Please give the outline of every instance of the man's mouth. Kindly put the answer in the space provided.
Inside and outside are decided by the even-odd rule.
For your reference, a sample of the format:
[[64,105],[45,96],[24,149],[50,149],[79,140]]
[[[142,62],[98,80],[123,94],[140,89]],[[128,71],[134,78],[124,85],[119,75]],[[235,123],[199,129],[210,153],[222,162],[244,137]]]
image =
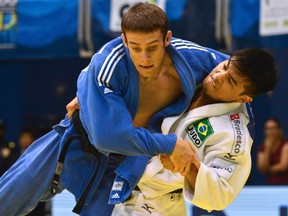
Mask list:
[[142,65],[139,66],[144,69],[149,69],[153,67],[153,65],[146,66]]

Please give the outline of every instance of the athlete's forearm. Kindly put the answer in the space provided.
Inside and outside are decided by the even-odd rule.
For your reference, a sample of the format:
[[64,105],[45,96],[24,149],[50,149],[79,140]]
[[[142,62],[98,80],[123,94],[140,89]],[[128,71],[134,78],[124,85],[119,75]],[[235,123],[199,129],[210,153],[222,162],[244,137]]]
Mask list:
[[189,166],[189,170],[187,170],[187,175],[186,173],[185,177],[188,181],[192,190],[193,190],[193,192],[195,191],[196,177],[197,179],[198,170],[199,170],[192,162]]

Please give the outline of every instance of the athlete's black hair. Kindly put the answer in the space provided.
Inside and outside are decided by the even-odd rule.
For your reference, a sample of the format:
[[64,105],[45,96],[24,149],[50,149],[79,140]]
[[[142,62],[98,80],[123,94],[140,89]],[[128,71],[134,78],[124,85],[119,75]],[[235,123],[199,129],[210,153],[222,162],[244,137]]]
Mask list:
[[243,94],[251,95],[249,96],[254,97],[258,95],[272,90],[276,87],[278,80],[278,74],[276,64],[271,54],[261,49],[255,48],[248,48],[236,51],[231,55],[230,62],[236,70],[237,73],[241,76],[247,78],[248,83],[245,87],[245,91]]

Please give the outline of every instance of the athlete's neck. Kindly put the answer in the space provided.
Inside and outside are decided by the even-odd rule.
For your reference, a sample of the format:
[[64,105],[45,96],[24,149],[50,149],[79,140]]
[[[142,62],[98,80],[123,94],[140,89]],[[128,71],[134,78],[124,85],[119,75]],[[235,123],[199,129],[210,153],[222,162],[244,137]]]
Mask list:
[[194,96],[190,104],[190,105],[187,110],[188,111],[199,107],[202,106],[210,104],[217,103],[214,101],[206,95],[202,89],[202,86],[199,86],[196,91]]

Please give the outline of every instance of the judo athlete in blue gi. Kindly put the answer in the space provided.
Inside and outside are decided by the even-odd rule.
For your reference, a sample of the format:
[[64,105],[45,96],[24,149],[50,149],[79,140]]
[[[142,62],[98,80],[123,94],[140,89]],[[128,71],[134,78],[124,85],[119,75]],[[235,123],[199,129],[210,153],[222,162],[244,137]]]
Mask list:
[[188,108],[197,85],[221,62],[227,59],[227,55],[185,40],[174,38],[168,28],[168,22],[165,13],[155,5],[147,3],[140,3],[129,9],[123,17],[121,24],[123,35],[105,44],[92,58],[90,63],[80,74],[77,83],[77,97],[80,107],[79,116],[75,115],[71,120],[67,116],[47,134],[34,142],[21,157],[3,176],[0,180],[0,215],[14,216],[25,215],[36,205],[39,200],[46,200],[61,192],[65,188],[75,196],[77,204],[73,211],[81,215],[97,215],[102,216],[111,215],[114,203],[125,201],[143,173],[150,157],[159,154],[168,154],[174,166],[174,172],[183,172],[191,162],[194,153],[188,141],[178,140],[175,134],[162,135],[161,130],[161,124],[164,117],[178,115]]

